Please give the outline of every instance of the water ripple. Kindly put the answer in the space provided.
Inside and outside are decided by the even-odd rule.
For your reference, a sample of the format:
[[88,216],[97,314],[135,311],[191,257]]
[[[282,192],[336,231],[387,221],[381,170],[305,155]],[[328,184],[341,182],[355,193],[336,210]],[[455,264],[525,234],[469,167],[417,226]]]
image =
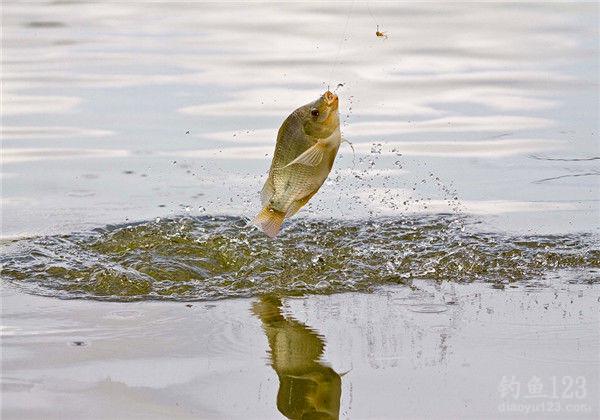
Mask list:
[[123,301],[152,299],[165,300],[205,300],[275,293],[294,295],[313,293],[327,294],[345,291],[368,291],[385,284],[407,284],[416,279],[456,282],[486,281],[501,287],[513,281],[531,281],[560,270],[574,271],[579,282],[597,282],[600,265],[600,252],[597,239],[591,235],[533,236],[517,237],[473,231],[464,217],[444,215],[421,215],[402,218],[384,218],[373,221],[293,221],[278,240],[271,241],[240,217],[183,217],[128,225],[110,226],[85,233],[8,241],[3,244],[3,277],[33,293],[68,298],[87,298]]

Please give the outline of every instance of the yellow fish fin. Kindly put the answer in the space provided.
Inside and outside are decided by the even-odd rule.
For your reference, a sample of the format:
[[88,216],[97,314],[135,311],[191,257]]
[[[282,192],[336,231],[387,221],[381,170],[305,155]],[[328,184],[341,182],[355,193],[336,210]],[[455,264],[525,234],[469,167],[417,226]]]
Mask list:
[[279,233],[280,229],[285,217],[285,213],[271,209],[266,205],[256,217],[253,222],[253,224],[263,231],[269,237],[273,238]]
[[315,191],[303,198],[295,201],[291,204],[286,213],[285,217],[288,218],[292,216],[298,212],[310,199],[316,192],[317,191]]
[[267,205],[273,196],[275,191],[272,182],[270,175],[269,177],[266,181],[262,189],[260,194],[261,202],[262,205],[265,206]]
[[324,153],[325,155],[326,147],[322,144],[316,143],[291,162],[287,164],[284,168],[294,164],[300,164],[308,166],[317,166],[323,159]]

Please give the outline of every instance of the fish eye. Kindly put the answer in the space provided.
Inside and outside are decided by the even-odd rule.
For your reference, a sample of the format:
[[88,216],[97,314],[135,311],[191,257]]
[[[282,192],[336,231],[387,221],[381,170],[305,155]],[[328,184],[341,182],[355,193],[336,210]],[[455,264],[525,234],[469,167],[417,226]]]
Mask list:
[[319,115],[319,110],[314,108],[313,107],[310,112],[313,117],[318,117]]

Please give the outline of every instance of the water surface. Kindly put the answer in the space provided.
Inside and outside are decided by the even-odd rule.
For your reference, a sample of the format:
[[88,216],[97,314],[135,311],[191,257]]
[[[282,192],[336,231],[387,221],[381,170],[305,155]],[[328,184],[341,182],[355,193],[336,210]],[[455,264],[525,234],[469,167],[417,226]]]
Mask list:
[[[4,2],[2,6],[2,293],[2,417],[11,418],[296,418],[303,414],[334,418],[491,418],[523,415],[532,400],[500,392],[508,379],[528,393],[530,383],[548,388],[554,379],[584,383],[585,397],[575,400],[538,399],[560,417],[598,418],[599,335],[599,63],[598,2],[288,2],[280,4],[245,2]],[[339,94],[343,134],[354,146],[343,145],[327,183],[274,242],[247,224],[259,210],[258,194],[268,170],[277,128],[292,110],[318,97],[329,86]],[[378,25],[388,39],[374,36]]]
[[[485,217],[491,228],[502,231],[575,232],[597,231],[598,201],[598,5],[594,3],[494,3],[413,2],[393,3],[356,1],[331,3],[291,2],[275,9],[270,3],[215,3],[211,2],[98,4],[71,2],[7,3],[3,9],[2,136],[3,236],[67,233],[101,226],[182,214],[254,216],[258,210],[258,194],[268,168],[276,131],[291,110],[318,97],[328,85],[339,89],[343,136],[354,143],[357,156],[344,144],[331,176],[304,215],[362,218],[378,215],[449,211],[448,198],[458,197],[462,212]],[[388,33],[388,40],[375,37],[376,26]]]
[[584,284],[598,284],[600,280],[600,242],[595,235],[504,235],[477,230],[475,221],[456,215],[421,216],[416,217],[371,219],[366,221],[296,220],[287,226],[278,240],[271,240],[244,219],[232,217],[176,218],[109,227],[81,233],[12,241],[5,246],[1,260],[5,278],[27,291],[66,298],[91,298],[126,301],[143,299],[198,300],[254,296],[270,293],[293,295],[355,291],[370,292],[383,285],[395,284],[411,286],[413,280],[424,279],[455,283],[486,282],[502,288],[518,281],[525,281],[534,285],[543,280],[559,277],[566,281]]

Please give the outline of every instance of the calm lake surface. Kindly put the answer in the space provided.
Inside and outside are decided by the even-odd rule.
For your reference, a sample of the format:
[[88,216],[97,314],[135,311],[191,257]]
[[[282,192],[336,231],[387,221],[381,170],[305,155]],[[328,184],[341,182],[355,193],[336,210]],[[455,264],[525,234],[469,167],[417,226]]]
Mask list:
[[[212,2],[5,2],[2,6],[2,418],[500,418],[529,415],[597,419],[600,375],[600,288],[599,7],[597,3],[315,2],[258,3]],[[268,170],[278,128],[289,112],[321,95],[328,87],[339,94],[343,136],[354,145],[343,144],[330,177],[310,203],[271,242],[248,223],[259,210],[259,193]]]

